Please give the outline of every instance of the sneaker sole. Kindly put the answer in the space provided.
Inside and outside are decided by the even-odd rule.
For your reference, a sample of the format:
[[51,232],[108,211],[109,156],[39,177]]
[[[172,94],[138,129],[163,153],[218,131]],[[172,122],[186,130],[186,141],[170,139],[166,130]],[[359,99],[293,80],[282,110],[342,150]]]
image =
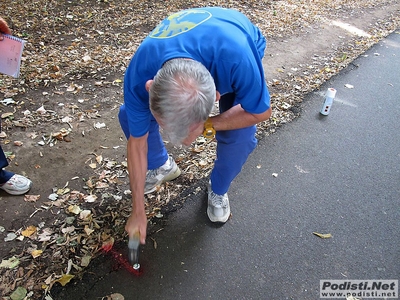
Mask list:
[[6,188],[0,187],[0,189],[1,189],[10,195],[22,195],[28,192],[31,188],[31,185],[30,187],[23,190],[16,191],[12,190],[7,190]]
[[154,192],[157,188],[160,185],[165,182],[174,180],[175,179],[180,176],[181,172],[181,171],[178,166],[178,168],[175,171],[170,173],[167,175],[159,182],[150,190],[144,192],[144,194],[148,194]]

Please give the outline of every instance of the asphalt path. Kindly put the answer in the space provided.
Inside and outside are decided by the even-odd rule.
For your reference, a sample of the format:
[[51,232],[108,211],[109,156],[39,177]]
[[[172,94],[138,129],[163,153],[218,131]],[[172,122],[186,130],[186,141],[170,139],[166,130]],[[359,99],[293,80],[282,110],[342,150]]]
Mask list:
[[[400,279],[400,71],[400,35],[399,30],[373,47],[320,89],[308,95],[303,103],[301,116],[294,121],[279,128],[276,133],[262,139],[231,187],[229,194],[233,217],[223,226],[215,226],[209,222],[206,213],[206,194],[202,192],[189,198],[182,209],[169,216],[162,230],[150,236],[140,255],[143,272],[141,276],[135,276],[123,268],[110,271],[111,258],[95,262],[83,280],[58,291],[54,299],[99,299],[113,293],[119,293],[129,299],[320,299],[320,280],[381,280]],[[323,95],[328,87],[336,88],[337,94],[329,115],[323,116],[318,114],[324,99]],[[332,238],[322,239],[312,233],[332,234]],[[206,182],[199,185],[205,189]]]

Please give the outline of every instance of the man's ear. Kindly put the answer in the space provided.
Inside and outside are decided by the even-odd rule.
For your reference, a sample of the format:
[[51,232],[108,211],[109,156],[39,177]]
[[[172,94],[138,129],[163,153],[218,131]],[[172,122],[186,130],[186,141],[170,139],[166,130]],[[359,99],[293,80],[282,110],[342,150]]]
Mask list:
[[146,90],[149,92],[150,88],[154,81],[155,80],[148,80],[145,85]]
[[214,101],[218,102],[220,100],[221,96],[219,92],[217,90],[216,92],[216,100]]

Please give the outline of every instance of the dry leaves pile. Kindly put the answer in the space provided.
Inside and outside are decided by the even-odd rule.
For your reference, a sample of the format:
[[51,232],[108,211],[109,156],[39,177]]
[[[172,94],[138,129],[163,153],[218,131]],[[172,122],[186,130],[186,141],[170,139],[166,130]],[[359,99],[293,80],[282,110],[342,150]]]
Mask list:
[[[220,6],[238,9],[248,15],[262,30],[267,37],[285,37],[304,31],[314,23],[324,23],[325,19],[346,11],[351,14],[352,10],[397,2],[395,0],[361,1],[339,0],[289,1],[198,1],[82,0],[61,1],[41,0],[4,0],[0,5],[2,15],[8,22],[14,34],[28,40],[24,51],[21,78],[15,79],[0,75],[0,91],[3,95],[2,105],[15,105],[14,99],[24,94],[27,98],[32,90],[40,90],[44,96],[49,94],[82,93],[81,79],[95,78],[98,91],[107,86],[114,86],[121,89],[121,80],[107,81],[110,74],[117,74],[120,79],[130,59],[141,41],[154,26],[168,14],[184,8],[199,6]],[[36,298],[40,295],[47,295],[47,299],[52,299],[48,293],[55,282],[64,285],[81,273],[101,250],[124,238],[124,223],[130,212],[129,190],[123,190],[126,185],[126,162],[107,158],[94,153],[86,163],[93,171],[93,176],[83,181],[82,191],[71,190],[68,183],[62,183],[63,188],[55,188],[46,201],[36,209],[54,215],[54,223],[38,223],[6,233],[4,227],[0,227],[5,242],[19,240],[23,246],[4,258],[0,265],[0,289],[3,295],[13,294],[12,299]],[[281,70],[285,78],[280,80],[270,78],[268,84],[271,90],[273,113],[271,119],[259,125],[258,138],[267,135],[280,125],[293,119],[298,112],[297,106],[302,100],[303,95],[316,89],[329,78],[336,74],[367,48],[396,28],[400,23],[398,14],[394,14],[390,22],[374,24],[370,38],[357,37],[346,46],[332,50],[328,57],[313,56],[305,63],[292,70]],[[173,185],[165,184],[154,194],[147,196],[147,214],[149,219],[162,217],[162,208],[175,198],[187,187],[195,181],[209,175],[215,155],[215,142],[199,137],[192,147],[184,149],[174,149],[176,159],[184,174]],[[95,121],[100,115],[99,110],[85,108],[83,102],[81,107],[74,105],[66,105],[49,110],[40,105],[33,111],[18,112],[21,117],[16,118],[12,112],[1,116],[4,127],[33,127],[40,123],[60,124],[58,130],[44,134],[39,141],[40,145],[46,147],[58,142],[67,142],[72,128],[70,121]],[[40,196],[28,195],[24,200],[35,203]],[[93,127],[100,129],[106,125],[98,121]]]

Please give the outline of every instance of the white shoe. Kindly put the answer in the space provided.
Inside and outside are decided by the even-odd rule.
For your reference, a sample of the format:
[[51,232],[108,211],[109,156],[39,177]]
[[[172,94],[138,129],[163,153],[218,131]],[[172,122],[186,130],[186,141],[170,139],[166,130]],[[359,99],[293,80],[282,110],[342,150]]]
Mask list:
[[181,171],[174,160],[170,155],[165,164],[157,169],[149,170],[146,175],[145,188],[144,194],[148,194],[154,192],[159,185],[167,181],[170,181],[178,177],[181,173]]
[[0,189],[2,189],[8,193],[8,194],[15,195],[20,195],[24,194],[29,191],[32,186],[32,181],[21,175],[15,174],[5,183],[0,185]]
[[207,214],[211,222],[219,222],[224,223],[229,219],[230,215],[230,208],[229,201],[227,193],[220,195],[214,193],[211,188],[211,182],[209,182],[208,191],[208,203]]

